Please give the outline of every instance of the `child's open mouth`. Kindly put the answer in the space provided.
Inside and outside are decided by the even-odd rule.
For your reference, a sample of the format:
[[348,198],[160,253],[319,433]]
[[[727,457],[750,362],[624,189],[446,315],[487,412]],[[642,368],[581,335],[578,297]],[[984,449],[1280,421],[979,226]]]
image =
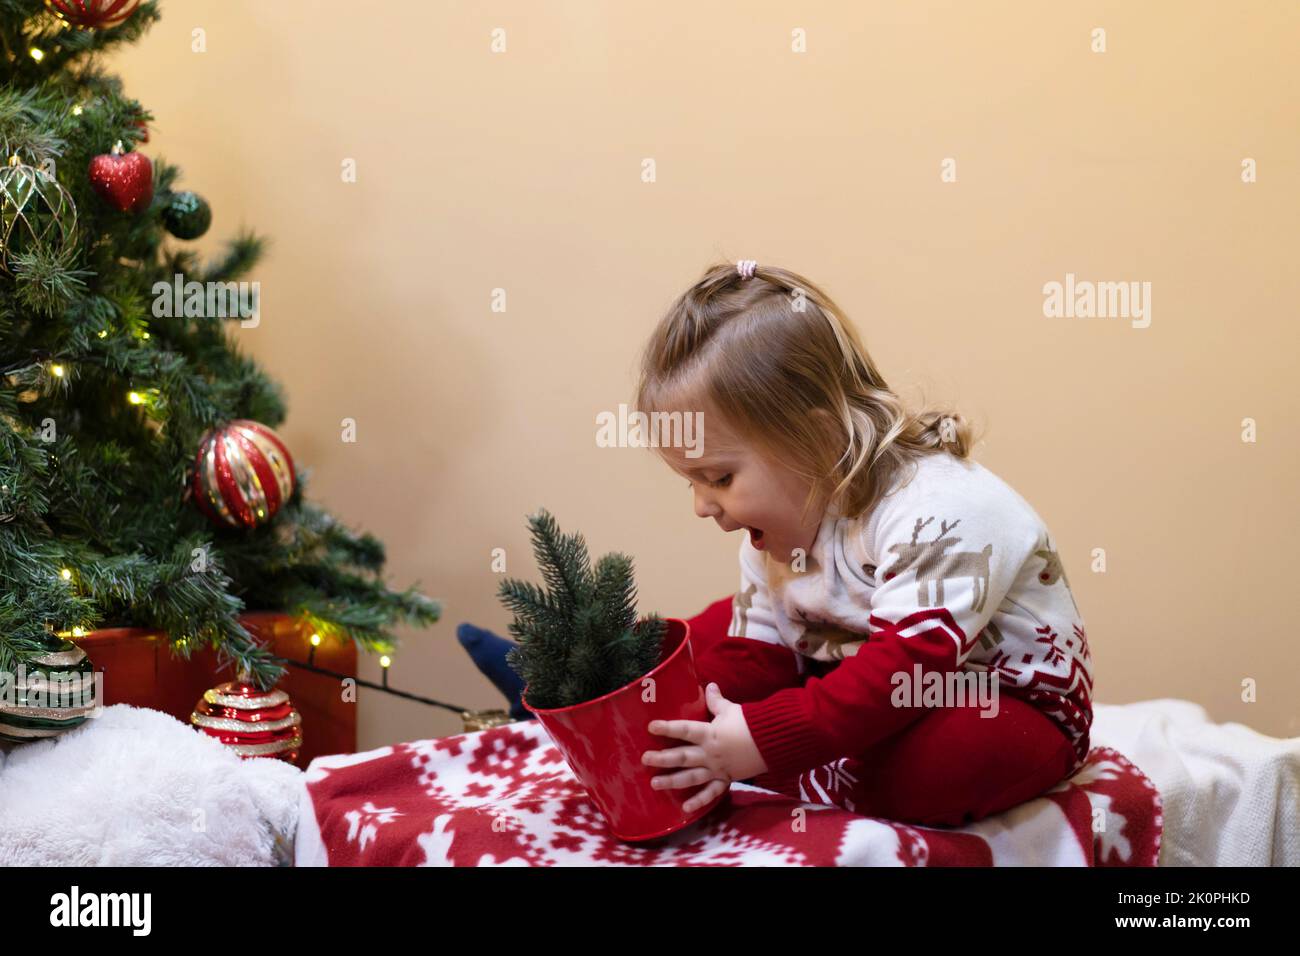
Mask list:
[[764,532],[760,529],[753,528],[747,526],[747,530],[749,531],[752,545],[758,550],[762,550],[764,546]]

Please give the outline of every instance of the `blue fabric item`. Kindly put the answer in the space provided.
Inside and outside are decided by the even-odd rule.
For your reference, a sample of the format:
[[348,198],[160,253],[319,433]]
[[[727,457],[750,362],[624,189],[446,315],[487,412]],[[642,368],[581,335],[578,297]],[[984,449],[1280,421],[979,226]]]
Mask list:
[[515,642],[489,631],[465,622],[457,626],[457,638],[478,668],[506,698],[510,705],[509,712],[513,720],[535,719],[534,715],[524,707],[522,701],[523,681],[506,662],[506,654],[516,646]]

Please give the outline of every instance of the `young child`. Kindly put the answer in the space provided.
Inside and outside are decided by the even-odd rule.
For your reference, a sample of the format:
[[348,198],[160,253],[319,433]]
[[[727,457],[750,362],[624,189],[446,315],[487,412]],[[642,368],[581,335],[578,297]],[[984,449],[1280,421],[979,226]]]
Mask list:
[[1047,791],[1080,768],[1089,748],[1092,674],[1083,623],[1052,538],[1040,517],[1018,493],[971,457],[970,425],[956,413],[908,413],[876,368],[850,322],[824,292],[796,273],[745,261],[712,267],[671,306],[646,347],[636,406],[641,412],[703,411],[703,455],[689,458],[681,448],[661,447],[659,453],[694,489],[695,512],[728,532],[741,531],[741,584],[727,636],[691,638],[712,721],[653,721],[649,730],[688,744],[643,754],[645,764],[676,770],[655,776],[654,787],[704,787],[683,805],[693,811],[739,780],[872,816],[930,825],[959,825],[1006,809]]

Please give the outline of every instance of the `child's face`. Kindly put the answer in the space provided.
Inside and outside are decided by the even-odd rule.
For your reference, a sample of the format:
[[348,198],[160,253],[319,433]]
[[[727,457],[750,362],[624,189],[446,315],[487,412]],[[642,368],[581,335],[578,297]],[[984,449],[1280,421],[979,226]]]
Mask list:
[[659,451],[672,468],[691,482],[696,514],[701,517],[712,517],[725,532],[744,530],[756,548],[772,555],[775,560],[785,563],[792,561],[795,547],[810,552],[822,519],[824,508],[819,505],[810,509],[808,519],[801,523],[800,516],[812,484],[782,464],[727,436],[718,435],[716,427],[711,429],[704,453],[696,458],[687,457],[683,448],[664,448]]

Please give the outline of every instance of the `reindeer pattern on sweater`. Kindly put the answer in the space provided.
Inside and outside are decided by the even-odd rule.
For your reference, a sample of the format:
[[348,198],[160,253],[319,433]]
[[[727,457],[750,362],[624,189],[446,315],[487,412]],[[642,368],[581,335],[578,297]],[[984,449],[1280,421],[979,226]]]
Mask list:
[[741,544],[741,587],[733,602],[732,636],[788,646],[798,656],[800,673],[806,670],[805,659],[842,663],[871,639],[945,636],[952,644],[951,668],[993,673],[1002,691],[1023,698],[1058,723],[1074,745],[1078,766],[1086,758],[1091,720],[1092,666],[1084,625],[1059,555],[1044,521],[1017,492],[981,464],[942,452],[921,458],[869,514],[849,520],[833,508],[826,512],[811,550],[786,565],[753,548],[747,536]]

